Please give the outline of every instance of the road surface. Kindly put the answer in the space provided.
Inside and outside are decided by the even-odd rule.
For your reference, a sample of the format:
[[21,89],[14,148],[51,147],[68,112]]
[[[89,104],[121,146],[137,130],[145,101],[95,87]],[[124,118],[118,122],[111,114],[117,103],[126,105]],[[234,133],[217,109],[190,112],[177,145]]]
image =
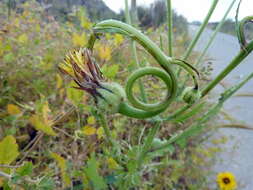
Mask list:
[[[216,163],[212,169],[216,172],[228,171],[234,173],[240,185],[240,190],[253,190],[253,130],[222,128],[217,131],[214,136],[225,136],[229,139],[227,143],[221,146],[224,151],[217,155],[222,161]],[[218,74],[223,68],[227,66],[240,49],[237,38],[227,34],[219,33],[207,53],[208,57],[212,58],[213,67],[214,69],[211,75],[212,78]],[[237,123],[243,123],[253,128],[253,97],[233,97],[225,103],[224,108],[229,114],[237,120]],[[251,53],[244,61],[223,80],[224,84],[230,86],[237,83],[240,79],[253,71],[253,53]],[[209,38],[213,31],[207,29],[203,34],[195,49],[197,51],[202,51]],[[253,80],[251,80],[237,92],[237,94],[246,93],[253,93]],[[217,95],[224,89],[220,86],[212,91],[214,97],[218,97]],[[190,26],[189,29],[192,36],[196,33],[198,27],[194,26]],[[219,121],[223,123],[229,123],[229,121]]]

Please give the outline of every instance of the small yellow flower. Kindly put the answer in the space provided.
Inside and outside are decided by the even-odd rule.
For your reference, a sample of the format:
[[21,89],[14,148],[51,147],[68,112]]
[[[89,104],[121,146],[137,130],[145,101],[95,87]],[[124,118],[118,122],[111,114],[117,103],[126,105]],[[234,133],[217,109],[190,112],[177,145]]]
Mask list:
[[113,170],[118,168],[119,166],[117,162],[111,157],[107,159],[108,166],[110,169],[114,169]]
[[86,125],[87,126],[84,126],[82,130],[83,134],[88,136],[96,134],[96,130],[97,131],[95,127],[90,126]]
[[220,190],[235,190],[237,187],[237,183],[235,177],[232,173],[228,172],[222,172],[217,175],[217,183],[219,186]]
[[99,51],[99,55],[100,59],[107,61],[109,61],[111,58],[111,48],[108,46],[100,46],[98,50]]
[[123,36],[119,34],[115,34],[114,38],[114,42],[116,46],[120,45],[120,43],[121,45],[124,40]]
[[22,112],[21,111],[18,106],[17,106],[13,104],[8,104],[7,106],[7,110],[8,114],[13,115],[18,115]]

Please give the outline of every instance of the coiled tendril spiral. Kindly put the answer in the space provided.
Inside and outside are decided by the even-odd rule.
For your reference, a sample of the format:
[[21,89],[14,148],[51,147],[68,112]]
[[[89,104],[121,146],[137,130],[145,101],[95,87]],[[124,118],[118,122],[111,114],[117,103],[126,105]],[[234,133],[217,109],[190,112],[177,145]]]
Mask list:
[[[133,27],[127,24],[114,20],[106,20],[99,23],[94,26],[94,35],[90,37],[88,48],[92,49],[95,42],[97,36],[102,33],[107,32],[119,33],[128,37],[136,41],[141,45],[150,53],[161,67],[162,68],[154,67],[144,67],[136,69],[128,78],[126,83],[125,92],[128,101],[123,101],[120,103],[118,112],[122,114],[130,117],[139,118],[148,118],[157,115],[165,110],[174,101],[177,96],[178,82],[175,72],[172,68],[172,64],[176,64],[182,67],[192,76],[194,83],[194,90],[198,90],[198,72],[195,68],[183,61],[166,56],[157,45],[153,42],[146,36],[142,33]],[[165,84],[167,88],[167,94],[161,102],[151,104],[143,102],[134,96],[133,91],[133,86],[136,81],[142,77],[147,75],[152,75],[161,79]]]

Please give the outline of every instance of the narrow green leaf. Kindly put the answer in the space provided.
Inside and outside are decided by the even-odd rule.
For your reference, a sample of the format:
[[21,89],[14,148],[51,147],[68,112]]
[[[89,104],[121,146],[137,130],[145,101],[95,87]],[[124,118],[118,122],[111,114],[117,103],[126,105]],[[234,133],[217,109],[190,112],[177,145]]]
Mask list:
[[93,154],[87,164],[87,166],[84,170],[85,173],[87,177],[90,181],[92,183],[94,190],[98,190],[107,189],[107,186],[103,178],[99,175],[98,170],[98,164],[94,155],[95,154]]
[[25,176],[31,175],[33,170],[33,164],[30,162],[26,162],[25,164],[16,170],[16,174],[17,174],[22,177]]

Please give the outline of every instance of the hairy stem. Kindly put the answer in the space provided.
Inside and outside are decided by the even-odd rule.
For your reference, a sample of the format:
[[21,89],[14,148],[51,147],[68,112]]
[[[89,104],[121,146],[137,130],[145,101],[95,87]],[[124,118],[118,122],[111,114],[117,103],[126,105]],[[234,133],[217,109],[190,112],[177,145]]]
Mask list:
[[236,67],[253,51],[253,40],[252,42],[248,44],[245,48],[240,51],[239,53],[225,69],[213,80],[203,89],[202,90],[202,97],[204,96],[210,91],[223,79]]
[[110,143],[114,148],[115,144],[112,138],[110,130],[104,115],[102,114],[97,115],[99,116],[101,123],[102,126],[104,130],[107,142]]
[[151,131],[150,131],[144,144],[138,159],[137,164],[138,168],[140,168],[145,157],[147,152],[149,151],[151,147],[156,134],[157,134],[157,133],[159,129],[161,124],[159,123],[161,122],[156,122],[154,127],[152,127]]
[[225,101],[226,101],[234,94],[245,84],[250,80],[253,78],[253,73],[252,73],[249,75],[242,81],[238,84],[231,88],[225,91],[221,96],[217,104],[216,104],[209,109],[208,112],[203,115],[200,120],[199,120],[193,124],[188,128],[179,134],[177,134],[170,138],[165,144],[158,147],[152,150],[152,152],[167,148],[173,144],[174,143],[181,139],[186,139],[198,134],[207,126],[203,124],[210,119],[212,117],[217,114],[222,107]]

